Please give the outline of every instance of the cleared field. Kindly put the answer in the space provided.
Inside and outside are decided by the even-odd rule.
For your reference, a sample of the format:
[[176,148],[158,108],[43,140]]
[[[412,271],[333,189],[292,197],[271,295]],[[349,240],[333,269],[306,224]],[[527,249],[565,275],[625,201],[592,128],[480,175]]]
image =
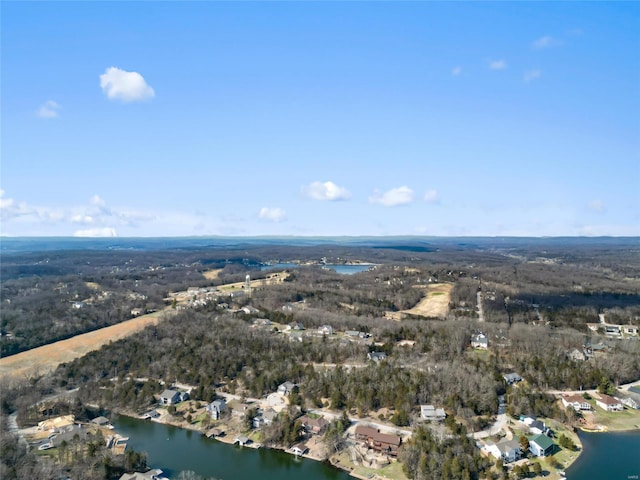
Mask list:
[[222,269],[213,269],[215,270],[211,270],[204,272],[203,271],[203,275],[206,279],[210,280],[217,279]]
[[129,336],[143,329],[147,326],[158,322],[161,316],[172,314],[167,309],[138,317],[134,319],[77,336],[0,359],[0,379],[22,379],[40,375],[53,370],[61,363],[69,362],[101,347],[106,344]]
[[402,313],[431,317],[444,317],[448,313],[449,307],[450,295],[454,285],[450,283],[440,283],[436,284],[432,284],[426,287],[416,287],[426,289],[425,295],[416,306],[411,309],[402,311]]

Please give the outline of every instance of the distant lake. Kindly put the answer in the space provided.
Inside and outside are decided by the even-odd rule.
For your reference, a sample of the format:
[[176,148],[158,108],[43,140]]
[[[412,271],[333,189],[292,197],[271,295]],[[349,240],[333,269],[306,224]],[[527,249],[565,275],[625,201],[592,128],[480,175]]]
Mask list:
[[627,432],[593,433],[579,431],[578,435],[583,445],[583,449],[578,459],[565,473],[568,480],[618,479],[625,480],[640,478],[640,430]]
[[[336,264],[327,264],[322,267],[333,270],[338,273],[349,275],[369,270],[374,265],[368,264],[358,264],[354,265]],[[260,270],[282,270],[299,268],[301,265],[294,263],[274,263],[276,264],[262,265]]]
[[146,452],[149,467],[162,469],[169,478],[176,478],[180,472],[190,470],[204,477],[213,477],[218,480],[346,480],[353,479],[347,473],[320,462],[302,458],[277,450],[233,446],[203,436],[198,432],[178,428],[146,420],[141,420],[123,416],[115,416],[112,423],[116,432],[129,438],[127,447],[139,452]]

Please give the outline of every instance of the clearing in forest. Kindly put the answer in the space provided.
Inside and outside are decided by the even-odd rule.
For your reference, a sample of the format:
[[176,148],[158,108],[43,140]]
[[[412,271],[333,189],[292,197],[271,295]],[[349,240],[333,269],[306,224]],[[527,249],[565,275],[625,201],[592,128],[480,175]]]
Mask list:
[[206,271],[201,274],[206,278],[206,279],[211,280],[217,279],[222,269],[215,269],[207,271]]
[[69,362],[101,347],[106,344],[129,336],[152,324],[156,324],[163,314],[170,314],[170,308],[162,311],[156,312],[100,329],[26,351],[8,357],[0,358],[0,379],[11,378],[18,379],[30,378],[34,376],[38,376],[53,370],[61,363]]
[[421,286],[415,287],[426,290],[424,297],[419,301],[417,305],[410,309],[402,311],[402,313],[422,316],[427,317],[444,317],[448,313],[449,307],[450,295],[454,285],[451,283],[439,283],[435,284],[431,284],[425,287]]

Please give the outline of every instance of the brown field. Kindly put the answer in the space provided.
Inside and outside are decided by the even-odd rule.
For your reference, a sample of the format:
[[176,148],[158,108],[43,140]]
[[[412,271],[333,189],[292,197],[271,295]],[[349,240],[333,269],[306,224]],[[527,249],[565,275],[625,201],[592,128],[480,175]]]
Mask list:
[[215,270],[211,270],[204,272],[203,271],[203,275],[206,279],[210,280],[217,279],[222,269],[213,269]]
[[437,284],[432,284],[427,287],[420,286],[415,288],[426,289],[425,295],[416,306],[408,310],[405,310],[401,313],[417,315],[428,317],[444,317],[448,313],[449,307],[450,295],[454,285],[450,283],[439,283]]
[[129,336],[152,324],[156,324],[163,315],[171,314],[165,310],[145,315],[124,322],[33,349],[0,359],[0,379],[24,379],[40,375],[53,370],[61,363],[69,362],[103,346],[109,343]]

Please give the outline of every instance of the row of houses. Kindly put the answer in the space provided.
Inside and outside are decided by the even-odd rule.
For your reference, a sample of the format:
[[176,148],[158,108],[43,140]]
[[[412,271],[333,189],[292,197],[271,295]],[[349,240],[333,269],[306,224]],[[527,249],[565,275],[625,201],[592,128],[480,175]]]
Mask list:
[[[638,408],[637,402],[630,397],[621,399],[604,394],[600,394],[598,399],[596,397],[596,405],[606,411],[613,412],[623,411],[626,403],[631,408]],[[565,408],[572,408],[576,411],[588,411],[592,410],[591,404],[582,396],[578,394],[570,394],[561,396],[561,402]]]

